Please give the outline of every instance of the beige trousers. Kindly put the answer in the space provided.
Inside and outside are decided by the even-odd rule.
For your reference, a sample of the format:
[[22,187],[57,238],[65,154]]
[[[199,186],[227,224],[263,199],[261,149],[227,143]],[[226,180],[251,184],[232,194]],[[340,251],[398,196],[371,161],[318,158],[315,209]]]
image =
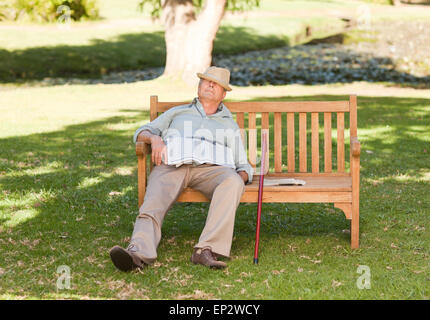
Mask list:
[[133,251],[147,264],[153,263],[157,257],[157,250],[161,237],[161,228],[165,215],[185,188],[190,187],[201,192],[211,201],[205,226],[195,247],[196,248],[210,247],[214,253],[228,257],[230,254],[236,210],[245,189],[244,182],[234,169],[216,165],[206,164],[198,166],[184,165],[178,167],[163,165],[154,166],[149,178],[144,200],[135,223],[129,249]]

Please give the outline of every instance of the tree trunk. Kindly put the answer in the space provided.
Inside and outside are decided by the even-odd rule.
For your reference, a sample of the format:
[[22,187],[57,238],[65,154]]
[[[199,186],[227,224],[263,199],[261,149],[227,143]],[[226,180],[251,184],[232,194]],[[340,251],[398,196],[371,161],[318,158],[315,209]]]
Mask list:
[[200,14],[196,18],[193,5],[191,0],[165,0],[163,4],[163,17],[165,25],[166,57],[166,62],[164,74],[167,76],[180,77],[187,83],[194,86],[198,81],[196,74],[198,72],[204,72],[206,68],[210,66],[212,58],[213,43],[224,13],[226,0],[207,0]]

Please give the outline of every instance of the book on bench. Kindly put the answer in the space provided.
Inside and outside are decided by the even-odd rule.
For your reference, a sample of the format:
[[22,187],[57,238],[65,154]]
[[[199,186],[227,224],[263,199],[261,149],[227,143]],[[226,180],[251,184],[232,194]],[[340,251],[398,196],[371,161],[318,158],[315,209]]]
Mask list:
[[264,182],[264,186],[268,186],[285,185],[305,185],[306,183],[305,181],[297,179],[291,178],[287,178],[285,179],[265,179]]

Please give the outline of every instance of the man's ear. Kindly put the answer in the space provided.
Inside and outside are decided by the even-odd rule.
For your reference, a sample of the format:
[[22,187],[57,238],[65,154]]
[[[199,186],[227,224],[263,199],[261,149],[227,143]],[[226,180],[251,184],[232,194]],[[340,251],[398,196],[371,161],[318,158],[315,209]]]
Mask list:
[[225,89],[223,93],[223,98],[222,98],[223,100],[226,96],[227,92]]

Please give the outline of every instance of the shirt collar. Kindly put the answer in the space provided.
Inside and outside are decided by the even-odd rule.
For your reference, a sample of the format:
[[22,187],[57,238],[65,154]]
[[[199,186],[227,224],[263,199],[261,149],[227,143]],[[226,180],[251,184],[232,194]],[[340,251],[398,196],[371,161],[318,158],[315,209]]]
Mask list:
[[[222,117],[231,117],[231,114],[222,102],[218,105],[217,112],[211,115],[211,116]],[[198,97],[196,97],[195,99],[194,97],[192,104],[194,104],[199,111],[200,112],[203,114],[205,113],[204,110],[204,109]]]

